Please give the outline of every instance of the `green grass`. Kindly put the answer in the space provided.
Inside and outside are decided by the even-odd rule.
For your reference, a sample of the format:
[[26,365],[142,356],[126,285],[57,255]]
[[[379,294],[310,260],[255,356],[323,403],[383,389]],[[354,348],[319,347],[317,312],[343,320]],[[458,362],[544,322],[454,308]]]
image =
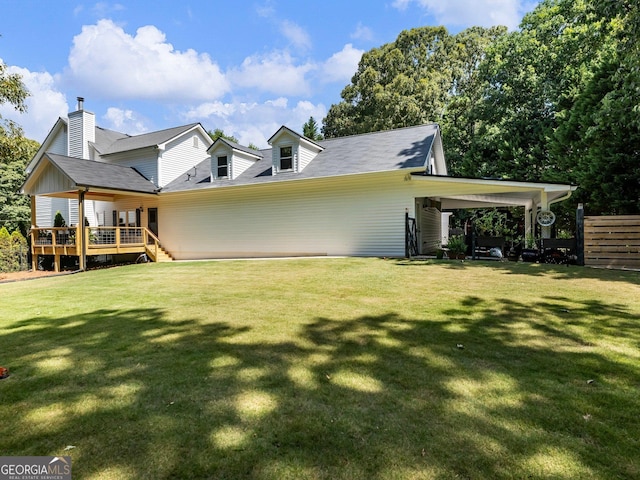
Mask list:
[[72,455],[74,479],[250,478],[255,479],[613,479],[640,478],[640,273],[508,263],[415,262],[377,259],[302,259],[296,260],[203,262],[138,265],[0,285],[0,365],[10,367],[11,377],[0,381],[0,455]]

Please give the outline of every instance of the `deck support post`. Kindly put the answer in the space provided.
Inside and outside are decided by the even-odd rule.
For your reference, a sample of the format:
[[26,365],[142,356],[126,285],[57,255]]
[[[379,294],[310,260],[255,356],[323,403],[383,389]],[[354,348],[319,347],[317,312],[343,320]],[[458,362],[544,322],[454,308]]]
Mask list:
[[85,226],[84,203],[85,193],[84,189],[79,191],[78,208],[78,224],[77,228],[78,230],[76,234],[77,242],[76,248],[79,254],[79,270],[84,271],[86,268],[86,249]]
[[30,195],[30,203],[31,225],[30,235],[31,255],[32,271],[37,271],[38,256],[35,252],[35,236],[33,233],[33,228],[37,228],[36,217],[37,219],[36,210],[36,198],[34,195]]

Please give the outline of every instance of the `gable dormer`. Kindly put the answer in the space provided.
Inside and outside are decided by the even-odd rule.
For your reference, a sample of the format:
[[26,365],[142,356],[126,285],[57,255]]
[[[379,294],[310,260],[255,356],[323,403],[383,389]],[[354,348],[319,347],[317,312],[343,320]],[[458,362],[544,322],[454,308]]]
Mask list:
[[224,138],[220,136],[211,146],[208,150],[211,161],[211,181],[213,182],[217,180],[224,179],[234,180],[257,161],[263,158],[261,152],[240,145]]
[[290,172],[299,173],[325,148],[310,139],[301,135],[285,126],[283,126],[267,141],[272,147],[272,154],[273,174],[276,175],[280,173]]

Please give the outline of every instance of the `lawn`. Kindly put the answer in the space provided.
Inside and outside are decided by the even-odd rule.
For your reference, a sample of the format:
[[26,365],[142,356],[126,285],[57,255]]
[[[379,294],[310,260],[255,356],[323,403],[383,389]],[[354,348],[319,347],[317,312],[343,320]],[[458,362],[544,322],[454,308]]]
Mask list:
[[529,264],[368,259],[301,259],[295,260],[201,262],[137,265],[0,285],[0,365],[10,368],[11,377],[0,381],[0,455],[71,455],[76,479],[503,479],[640,479],[640,273]]

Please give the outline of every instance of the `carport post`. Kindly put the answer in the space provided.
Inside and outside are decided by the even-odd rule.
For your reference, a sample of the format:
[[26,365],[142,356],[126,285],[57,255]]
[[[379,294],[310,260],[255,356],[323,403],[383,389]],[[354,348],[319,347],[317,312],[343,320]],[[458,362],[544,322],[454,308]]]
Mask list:
[[[549,209],[549,206],[547,193],[544,189],[541,192],[541,200],[540,207],[541,211],[545,211]],[[546,239],[551,238],[551,226],[541,226],[541,238]],[[534,219],[537,220],[537,215]]]
[[576,247],[577,261],[578,265],[584,266],[584,208],[582,203],[579,203],[576,212]]

